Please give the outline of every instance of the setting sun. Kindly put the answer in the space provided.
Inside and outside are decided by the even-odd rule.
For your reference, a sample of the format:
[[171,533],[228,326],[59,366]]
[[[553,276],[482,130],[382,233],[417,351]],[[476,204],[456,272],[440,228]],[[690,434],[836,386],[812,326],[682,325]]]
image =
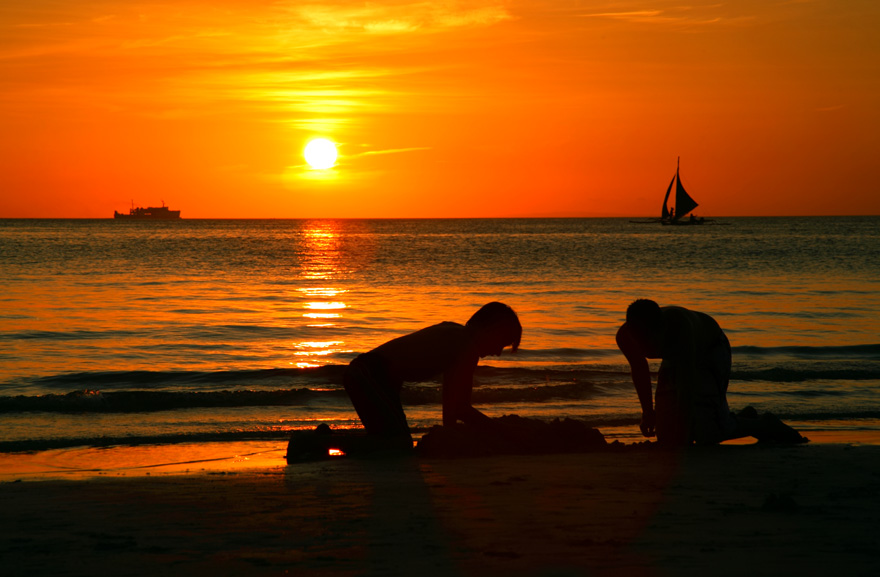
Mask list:
[[336,146],[332,141],[323,138],[319,138],[310,141],[306,146],[303,153],[306,161],[312,169],[325,169],[333,167],[338,157]]

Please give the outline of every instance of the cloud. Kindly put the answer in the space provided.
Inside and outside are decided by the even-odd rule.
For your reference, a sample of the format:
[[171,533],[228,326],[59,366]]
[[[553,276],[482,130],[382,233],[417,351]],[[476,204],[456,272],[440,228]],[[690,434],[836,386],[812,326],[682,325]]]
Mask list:
[[373,155],[395,154],[400,153],[418,151],[431,150],[431,147],[407,147],[409,148],[386,149],[384,150],[368,151],[351,155],[351,157],[355,157]]
[[401,34],[419,31],[431,31],[462,27],[487,26],[512,18],[505,6],[499,2],[491,0],[480,5],[476,2],[413,2],[388,5],[371,3],[354,6],[347,4],[336,5],[316,4],[295,7],[294,11],[306,22],[316,27],[326,30],[360,30],[367,33],[384,34]]
[[698,25],[713,24],[723,21],[722,16],[708,15],[707,12],[720,8],[723,4],[715,4],[696,8],[689,6],[678,6],[668,9],[647,9],[585,13],[577,14],[581,18],[609,19],[642,24],[677,24]]
[[661,10],[643,10],[639,11],[615,12],[607,12],[587,14],[581,14],[580,17],[599,17],[629,20],[643,20],[659,16],[663,13]]

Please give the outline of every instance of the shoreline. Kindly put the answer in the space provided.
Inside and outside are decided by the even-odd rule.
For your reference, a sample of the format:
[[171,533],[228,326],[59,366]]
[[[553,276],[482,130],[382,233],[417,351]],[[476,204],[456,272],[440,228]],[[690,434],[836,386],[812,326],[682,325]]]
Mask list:
[[[32,452],[0,453],[0,485],[22,481],[85,481],[110,478],[132,478],[166,476],[195,476],[270,471],[289,466],[285,459],[287,440],[185,443],[165,445],[121,445],[105,447],[76,447]],[[828,445],[851,446],[880,446],[880,430],[828,430],[804,431],[810,441],[806,446]],[[628,445],[644,440],[644,438],[618,434],[605,436],[609,443],[616,440]],[[724,442],[721,446],[760,446],[755,439],[748,437]]]
[[649,451],[452,459],[344,459],[269,468],[198,474],[96,479],[90,482],[55,481],[0,484],[4,513],[0,522],[0,552],[8,575],[110,574],[115,575],[278,575],[286,572],[313,575],[458,575],[465,576],[684,575],[727,574],[823,576],[844,570],[847,575],[873,575],[880,566],[880,540],[875,527],[880,515],[880,445],[812,444],[794,446],[726,445],[675,452]]

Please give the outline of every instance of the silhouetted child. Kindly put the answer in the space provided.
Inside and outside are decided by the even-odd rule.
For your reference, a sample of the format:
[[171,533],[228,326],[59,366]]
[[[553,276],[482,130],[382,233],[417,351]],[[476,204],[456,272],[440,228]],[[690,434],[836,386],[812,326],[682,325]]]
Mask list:
[[[781,443],[799,443],[808,441],[796,431],[768,412],[761,417],[749,406],[736,416],[730,412],[726,397],[731,369],[731,349],[728,339],[716,321],[707,314],[676,306],[661,307],[651,299],[637,299],[626,310],[626,321],[617,332],[617,345],[630,363],[632,377],[642,409],[641,431],[646,438],[656,435],[659,442],[665,445],[712,444],[739,437],[752,436],[762,441]],[[662,360],[658,373],[655,398],[653,400],[648,358]]]
[[516,313],[508,306],[499,302],[491,302],[479,309],[465,325],[453,322],[443,322],[392,340],[352,360],[344,375],[343,383],[369,437],[399,441],[401,446],[412,445],[412,438],[400,399],[400,394],[403,383],[424,381],[442,373],[442,419],[444,425],[451,425],[457,421],[476,426],[487,426],[492,420],[471,405],[473,375],[480,358],[490,355],[500,355],[504,347],[511,346],[515,352],[521,340],[522,328]]

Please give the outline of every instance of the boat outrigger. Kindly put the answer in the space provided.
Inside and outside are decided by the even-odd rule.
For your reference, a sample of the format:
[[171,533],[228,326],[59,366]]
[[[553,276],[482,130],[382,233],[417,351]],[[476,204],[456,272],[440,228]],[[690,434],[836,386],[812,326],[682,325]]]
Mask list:
[[180,210],[171,210],[166,206],[162,200],[162,207],[135,207],[132,201],[132,207],[127,214],[114,211],[114,219],[143,220],[169,220],[180,219]]

